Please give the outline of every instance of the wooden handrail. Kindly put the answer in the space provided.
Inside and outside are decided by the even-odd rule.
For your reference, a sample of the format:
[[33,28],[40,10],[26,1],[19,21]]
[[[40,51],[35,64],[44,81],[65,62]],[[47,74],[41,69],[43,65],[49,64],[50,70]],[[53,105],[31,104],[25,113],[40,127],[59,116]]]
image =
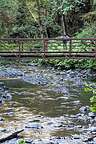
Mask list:
[[[18,58],[22,57],[23,55],[27,56],[25,55],[28,54],[30,58],[30,55],[35,56],[36,56],[37,53],[38,57],[39,57],[40,54],[45,57],[46,57],[50,56],[51,58],[53,54],[53,58],[55,56],[59,56],[61,55],[66,57],[67,55],[70,59],[73,55],[74,56],[78,57],[80,54],[80,56],[82,55],[86,57],[88,56],[89,57],[93,57],[93,58],[95,57],[96,59],[96,50],[95,50],[96,46],[95,48],[96,42],[96,38],[83,38],[79,39],[75,38],[42,38],[44,39],[40,38],[0,38],[0,42],[2,43],[3,42],[16,43],[17,47],[18,47],[18,51],[1,51],[0,54],[1,56],[5,55],[7,57],[10,53],[10,57],[11,55],[15,56],[15,54],[18,55]],[[24,46],[23,44],[28,42],[32,42],[33,41],[39,41],[43,42],[43,46],[42,51],[23,51],[23,46]],[[48,51],[48,42],[51,42],[51,40],[55,40],[52,42],[57,41],[62,41],[63,43],[64,44],[66,45],[68,41],[68,43],[69,43],[67,51],[65,50],[64,52],[63,50],[61,51],[52,50],[54,51]],[[85,42],[85,44],[90,44],[90,48],[92,48],[91,43],[92,42],[94,43],[94,47],[93,49],[94,51],[89,51],[91,52],[87,51],[83,52],[82,51],[80,52],[76,51],[75,53],[74,49],[72,52],[72,49],[74,45],[75,41],[76,43],[80,42],[82,46],[83,42]],[[65,41],[65,43],[64,43],[64,39]]]
[[60,40],[62,41],[63,40],[69,41],[68,40],[70,41],[71,40],[78,40],[76,41],[81,40],[87,40],[85,41],[89,40],[93,40],[96,41],[96,38],[79,38],[81,39],[75,38],[42,38],[44,39],[40,38],[0,38],[0,41],[18,41],[16,42],[21,41],[21,42],[24,41],[33,41],[40,40],[38,41],[46,40],[44,41],[48,40],[46,41],[55,40],[61,41]]

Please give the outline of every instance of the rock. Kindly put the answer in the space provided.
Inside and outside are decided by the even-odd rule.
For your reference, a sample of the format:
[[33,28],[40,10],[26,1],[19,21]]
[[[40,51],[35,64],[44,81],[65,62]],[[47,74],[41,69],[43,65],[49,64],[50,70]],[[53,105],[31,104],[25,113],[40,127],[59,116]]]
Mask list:
[[5,86],[3,82],[0,82],[0,103],[1,105],[4,101],[5,100],[11,100],[12,98],[12,96],[9,92],[9,88]]
[[8,92],[9,88],[5,86],[3,87],[6,92],[7,90]]
[[1,69],[0,72],[0,77],[5,77],[12,78],[20,76],[23,76],[23,74],[20,70],[13,68],[4,68],[6,69]]
[[24,139],[26,144],[32,144],[33,140],[28,138],[26,138]]
[[30,66],[34,67],[38,65],[39,64],[33,63],[28,63],[28,66]]
[[10,116],[10,117],[14,115],[14,112],[8,112],[4,114],[6,115]]
[[71,79],[72,78],[76,77],[77,74],[73,72],[71,72],[70,75]]
[[76,134],[73,136],[73,139],[80,139],[80,136]]
[[96,127],[90,127],[88,130],[91,132],[96,132]]
[[2,82],[0,82],[0,87],[3,87],[4,85],[4,83]]
[[88,116],[92,118],[93,119],[94,119],[96,115],[92,112],[88,113]]
[[4,128],[0,128],[0,132],[5,132],[8,131]]
[[5,93],[6,99],[8,100],[12,100],[12,95],[9,93]]
[[81,113],[86,114],[88,113],[89,109],[89,107],[87,106],[83,106],[79,109]]
[[83,115],[80,113],[76,114],[76,116],[77,118]]
[[0,118],[0,122],[3,121],[5,120],[1,117]]
[[0,97],[0,105],[1,105],[3,101],[2,97]]
[[94,140],[95,143],[96,141],[96,137],[92,140]]
[[36,129],[42,129],[44,127],[42,126],[38,123],[30,123],[26,126],[25,127],[25,128],[29,128]]

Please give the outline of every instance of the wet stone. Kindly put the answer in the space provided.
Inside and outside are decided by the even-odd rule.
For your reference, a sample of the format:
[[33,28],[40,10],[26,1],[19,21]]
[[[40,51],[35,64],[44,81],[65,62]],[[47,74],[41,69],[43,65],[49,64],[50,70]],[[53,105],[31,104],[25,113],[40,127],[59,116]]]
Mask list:
[[33,140],[28,138],[26,138],[24,139],[26,144],[32,144]]
[[3,87],[4,85],[4,83],[2,82],[0,82],[0,87]]
[[3,96],[4,99],[8,100],[12,100],[12,95],[10,93],[6,92],[5,92]]
[[76,134],[73,136],[73,139],[80,139],[80,136]]
[[5,78],[9,77],[7,78],[12,78],[20,76],[23,76],[23,74],[20,70],[13,68],[3,68],[5,69],[0,69],[0,77],[7,77]]
[[4,114],[11,117],[12,116],[14,116],[14,112],[7,112]]
[[81,113],[85,114],[89,111],[89,107],[87,106],[83,106],[79,109]]
[[4,103],[3,102],[3,100],[1,96],[0,98],[0,104]]
[[10,89],[8,87],[4,86],[3,89],[4,87],[4,91],[8,91]]
[[90,127],[88,130],[91,132],[95,132],[96,134],[96,127]]
[[8,131],[4,128],[0,128],[0,132],[5,132]]
[[93,119],[96,117],[96,113],[95,115],[93,112],[91,112],[87,115]]
[[41,124],[37,123],[30,123],[26,126],[25,127],[25,128],[29,128],[36,129],[42,129],[43,127]]
[[5,120],[1,117],[0,118],[0,122],[3,121]]
[[6,100],[11,100],[12,98],[12,96],[9,92],[9,88],[4,85],[4,83],[0,82],[0,104],[3,104],[3,101]]
[[34,67],[38,65],[39,64],[33,63],[28,63],[28,66]]

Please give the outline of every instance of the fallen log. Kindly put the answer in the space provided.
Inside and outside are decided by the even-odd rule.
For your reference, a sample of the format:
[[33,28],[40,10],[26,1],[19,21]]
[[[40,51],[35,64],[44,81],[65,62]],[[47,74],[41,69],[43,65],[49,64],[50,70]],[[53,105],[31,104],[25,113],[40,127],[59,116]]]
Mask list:
[[24,131],[24,129],[22,129],[11,133],[3,134],[5,135],[0,138],[0,143],[2,143],[8,140],[10,140],[17,137],[18,134]]

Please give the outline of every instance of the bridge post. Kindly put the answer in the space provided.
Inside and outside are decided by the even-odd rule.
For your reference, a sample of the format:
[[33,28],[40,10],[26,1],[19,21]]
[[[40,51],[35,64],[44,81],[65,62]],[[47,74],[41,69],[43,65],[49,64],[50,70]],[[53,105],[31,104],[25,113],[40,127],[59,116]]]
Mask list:
[[72,47],[72,39],[70,39],[69,44],[69,56],[71,59]]
[[46,53],[48,52],[48,40],[46,39],[42,40],[44,41],[44,57],[46,57]]
[[22,43],[21,52],[23,52],[23,40]]
[[18,57],[19,59],[20,62],[21,52],[20,41],[18,41],[19,53]]

